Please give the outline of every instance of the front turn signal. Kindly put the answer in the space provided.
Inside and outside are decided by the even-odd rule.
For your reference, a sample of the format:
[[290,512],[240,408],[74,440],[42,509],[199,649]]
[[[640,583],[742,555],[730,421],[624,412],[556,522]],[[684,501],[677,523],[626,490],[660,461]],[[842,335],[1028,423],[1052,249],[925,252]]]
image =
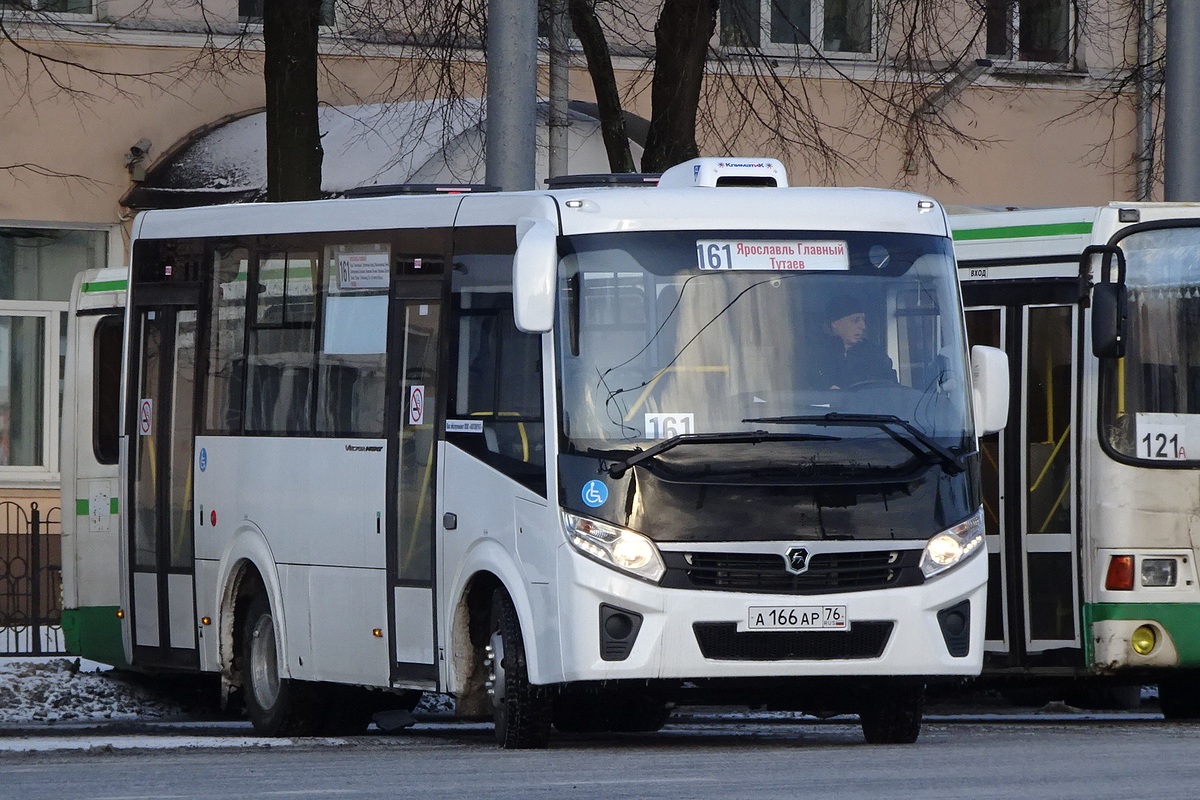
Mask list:
[[1115,591],[1132,591],[1134,587],[1134,572],[1135,560],[1133,555],[1115,555],[1110,557],[1105,583],[1105,589]]

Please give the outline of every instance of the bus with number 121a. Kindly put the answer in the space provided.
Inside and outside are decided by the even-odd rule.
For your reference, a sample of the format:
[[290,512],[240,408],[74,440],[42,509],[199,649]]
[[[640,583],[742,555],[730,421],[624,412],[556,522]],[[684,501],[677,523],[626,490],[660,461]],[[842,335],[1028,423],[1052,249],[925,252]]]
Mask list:
[[1013,413],[1004,432],[983,437],[984,498],[991,573],[983,675],[991,682],[1089,704],[1137,704],[1142,684],[1157,684],[1162,712],[1170,719],[1200,718],[1200,584],[1197,575],[1200,436],[1200,207],[1186,203],[1113,203],[1107,206],[957,213],[951,216],[971,342],[1004,348],[1012,357]]

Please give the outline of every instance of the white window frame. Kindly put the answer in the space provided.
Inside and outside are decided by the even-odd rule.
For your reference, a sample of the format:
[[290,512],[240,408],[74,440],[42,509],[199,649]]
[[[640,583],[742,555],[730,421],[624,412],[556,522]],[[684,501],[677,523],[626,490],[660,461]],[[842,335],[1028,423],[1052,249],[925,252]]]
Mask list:
[[60,478],[59,446],[60,442],[60,384],[62,379],[60,361],[61,352],[59,335],[69,304],[63,301],[26,301],[0,300],[0,317],[39,318],[43,320],[44,328],[42,391],[43,395],[43,411],[40,465],[0,465],[0,484],[7,488],[37,488],[44,485],[57,484]]
[[[61,404],[60,388],[64,379],[60,335],[69,311],[69,300],[22,300],[0,299],[0,316],[42,317],[46,326],[43,354],[43,381],[44,415],[42,437],[42,464],[23,466],[0,465],[0,489],[32,489],[57,488],[61,478],[60,446],[61,440]],[[55,231],[78,231],[106,233],[103,266],[127,264],[121,226],[112,224],[58,223],[0,218],[0,226]],[[0,14],[8,10],[0,6]],[[76,17],[81,15],[58,15]]]
[[[774,0],[757,0],[759,7],[759,44],[757,48],[722,45],[722,50],[729,52],[745,52],[756,50],[768,55],[784,57],[815,57],[819,55],[829,59],[857,61],[875,61],[878,57],[876,49],[878,29],[878,11],[882,0],[869,0],[871,18],[870,49],[865,53],[835,50],[826,50],[822,47],[800,44],[775,43],[771,41],[771,13]],[[825,37],[825,0],[810,0],[810,41],[823,44]],[[718,40],[720,32],[718,20]]]
[[1071,0],[1047,0],[1051,2],[1061,2],[1067,5],[1067,15],[1068,41],[1065,61],[1048,61],[1033,59],[1024,59],[1020,57],[1020,25],[1021,13],[1019,0],[1012,0],[1009,6],[1010,11],[1007,22],[1009,47],[1007,53],[985,53],[996,65],[1004,68],[1067,71],[1074,71],[1079,43],[1076,33],[1077,17],[1076,3]]

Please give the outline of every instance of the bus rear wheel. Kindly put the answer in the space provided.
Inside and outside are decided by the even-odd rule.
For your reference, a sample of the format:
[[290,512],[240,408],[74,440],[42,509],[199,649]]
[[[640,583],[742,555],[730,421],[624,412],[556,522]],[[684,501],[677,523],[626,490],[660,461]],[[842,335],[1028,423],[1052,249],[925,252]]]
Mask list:
[[257,733],[267,736],[307,735],[312,732],[314,725],[311,713],[311,706],[303,683],[280,677],[275,627],[269,602],[265,595],[255,595],[248,608],[242,636],[242,652],[244,660],[244,693],[248,717]]
[[873,744],[908,744],[916,741],[921,729],[924,704],[924,687],[894,685],[872,693],[869,700],[859,713],[861,726],[866,742]]
[[552,698],[548,688],[531,684],[529,680],[523,638],[517,614],[511,599],[503,589],[496,589],[492,596],[490,633],[487,648],[487,658],[490,669],[489,681],[497,741],[504,749],[533,749],[546,747],[548,741],[552,716]]

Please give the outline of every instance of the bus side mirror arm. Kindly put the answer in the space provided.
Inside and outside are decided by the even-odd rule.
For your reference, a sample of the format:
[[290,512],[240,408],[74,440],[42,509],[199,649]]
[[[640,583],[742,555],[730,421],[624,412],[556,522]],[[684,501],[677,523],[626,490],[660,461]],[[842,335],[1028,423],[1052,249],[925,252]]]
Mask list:
[[514,260],[513,281],[514,318],[517,329],[526,333],[539,334],[551,331],[554,319],[556,274],[558,257],[556,224],[544,219],[522,218],[518,223],[518,245]]
[[[1122,358],[1125,352],[1126,324],[1128,312],[1128,294],[1125,280],[1126,266],[1123,250],[1114,246],[1091,246],[1084,250],[1081,260],[1081,276],[1085,273],[1093,255],[1103,255],[1103,261],[1099,279],[1091,288],[1091,332],[1093,353],[1097,358],[1106,359]],[[1112,274],[1114,256],[1117,268],[1115,279]]]
[[1007,354],[998,348],[976,345],[971,347],[971,363],[973,402],[976,432],[979,437],[1003,430],[1007,423],[1010,399],[1009,364]]

